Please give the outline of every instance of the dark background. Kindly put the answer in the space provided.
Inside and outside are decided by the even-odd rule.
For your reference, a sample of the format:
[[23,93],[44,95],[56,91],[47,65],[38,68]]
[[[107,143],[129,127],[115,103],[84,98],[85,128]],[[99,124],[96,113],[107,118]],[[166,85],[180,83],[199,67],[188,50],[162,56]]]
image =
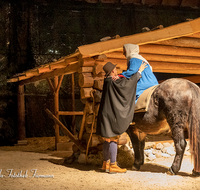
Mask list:
[[[149,6],[117,3],[113,4],[95,3],[90,3],[78,1],[71,1],[57,0],[45,1],[39,0],[35,1],[15,0],[16,1],[1,0],[0,3],[0,145],[7,144],[16,141],[17,131],[17,84],[13,83],[7,83],[5,79],[13,77],[13,75],[49,62],[55,61],[61,57],[71,54],[81,45],[90,44],[99,41],[102,37],[119,35],[120,37],[142,32],[142,28],[147,27],[151,29],[159,25],[166,27],[192,19],[200,17],[200,9],[175,7],[153,6]],[[53,97],[46,81],[42,81],[25,86],[26,92],[26,129],[27,137],[54,136],[53,124],[44,111],[44,107],[52,108],[53,102]],[[71,104],[71,75],[66,75],[61,86],[60,97],[61,97],[60,106],[60,110],[70,110]],[[75,85],[76,103],[76,111],[83,110],[83,105],[79,99],[79,89],[77,80],[78,76],[75,73],[76,87]],[[180,76],[182,75],[155,73],[159,80]],[[71,120],[71,116],[65,117],[65,124],[70,130]],[[79,123],[81,118],[77,117],[76,122]]]

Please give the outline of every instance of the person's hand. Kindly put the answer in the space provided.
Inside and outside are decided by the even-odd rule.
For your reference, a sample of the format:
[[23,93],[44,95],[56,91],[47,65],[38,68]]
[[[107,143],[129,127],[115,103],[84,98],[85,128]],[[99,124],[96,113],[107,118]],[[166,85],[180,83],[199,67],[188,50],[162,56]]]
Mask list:
[[112,76],[112,80],[115,81],[120,78],[118,77],[120,76]]
[[140,71],[142,73],[143,70],[148,66],[146,62],[142,61],[142,63],[138,71]]

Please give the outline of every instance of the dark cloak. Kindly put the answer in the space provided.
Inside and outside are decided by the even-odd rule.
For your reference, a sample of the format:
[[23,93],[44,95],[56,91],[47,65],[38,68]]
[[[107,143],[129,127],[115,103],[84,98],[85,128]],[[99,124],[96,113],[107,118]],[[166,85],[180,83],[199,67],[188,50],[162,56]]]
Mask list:
[[111,77],[108,77],[104,79],[104,83],[102,96],[99,110],[97,119],[97,123],[96,134],[107,138],[116,136],[120,135],[126,131],[133,119],[135,106],[136,92],[137,81],[141,76],[138,72],[132,76],[128,79],[129,78],[121,78],[115,81],[113,81]]

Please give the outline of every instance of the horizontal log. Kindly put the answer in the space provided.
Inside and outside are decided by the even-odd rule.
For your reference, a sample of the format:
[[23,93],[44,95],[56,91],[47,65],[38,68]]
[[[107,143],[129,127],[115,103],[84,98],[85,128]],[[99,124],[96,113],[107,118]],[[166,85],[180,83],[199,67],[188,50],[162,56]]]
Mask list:
[[[200,49],[194,48],[187,48],[183,47],[169,46],[165,45],[151,44],[147,44],[145,45],[140,45],[139,48],[140,50],[140,54],[146,53],[149,54],[153,54],[170,55],[188,56],[194,56],[199,57],[200,53]],[[115,51],[115,53],[123,54],[122,51]],[[106,54],[107,56],[109,55],[107,54]]]
[[86,73],[93,72],[93,67],[81,67],[78,69],[78,73]]
[[[199,74],[200,72],[200,64],[192,64],[186,63],[188,64],[172,62],[154,61],[149,61],[149,62],[153,69],[153,72],[171,73],[175,73],[192,74]],[[126,63],[124,63],[124,60],[118,59],[107,59],[110,61],[116,64],[117,64],[118,67],[120,67],[120,69],[125,70],[127,69]],[[107,62],[98,62],[101,64],[105,64]]]
[[198,64],[188,64],[176,63],[157,61],[151,61],[150,63],[153,68],[154,72],[157,69],[163,69],[163,70],[165,69],[170,70],[168,69],[175,70],[181,70],[187,72],[187,70],[200,70],[200,65]]
[[172,46],[158,45],[154,45],[151,44],[147,45],[143,45],[139,46],[141,55],[143,53],[156,54],[171,55],[188,56],[194,56],[199,57],[200,53],[200,49],[190,48],[176,47]]
[[79,86],[82,87],[92,87],[94,84],[94,80],[91,73],[83,73],[79,74]]
[[103,67],[103,65],[98,65],[100,64],[96,65],[95,64],[93,71],[93,73],[95,76],[102,72],[104,72]]
[[94,83],[93,87],[94,89],[103,90],[103,88],[104,80],[95,80]]
[[83,115],[83,111],[60,111],[59,110],[58,115]]
[[180,37],[182,38],[178,38],[167,40],[162,41],[154,43],[154,44],[163,45],[173,46],[182,47],[198,48],[200,48],[200,38],[194,38],[184,37]]
[[94,89],[92,88],[81,88],[80,92],[81,98],[81,99],[90,98],[91,96],[91,91]]
[[80,59],[80,66],[91,67],[89,66],[94,66],[95,64],[95,60],[92,58],[83,58],[85,59]]
[[196,38],[200,38],[200,31],[199,33],[195,33],[191,35],[187,36],[189,37]]
[[[158,53],[160,52],[157,52],[157,54],[142,53],[139,55],[141,55],[148,61],[159,61],[174,62],[187,63],[191,63],[200,64],[200,57],[183,56],[171,55],[162,55]],[[126,59],[122,53],[120,52],[113,52],[115,53],[110,53],[107,55],[108,59],[120,59],[126,61]]]
[[183,78],[195,83],[200,83],[200,75],[197,75],[193,76],[183,77]]
[[98,56],[97,59],[103,59],[101,60],[107,59],[107,56],[104,54],[102,54]]
[[173,69],[175,70],[167,69],[155,69],[154,72],[163,73],[169,73],[176,74],[174,73],[181,74],[200,74],[200,71],[196,70],[190,70],[186,71],[182,70],[177,70]]

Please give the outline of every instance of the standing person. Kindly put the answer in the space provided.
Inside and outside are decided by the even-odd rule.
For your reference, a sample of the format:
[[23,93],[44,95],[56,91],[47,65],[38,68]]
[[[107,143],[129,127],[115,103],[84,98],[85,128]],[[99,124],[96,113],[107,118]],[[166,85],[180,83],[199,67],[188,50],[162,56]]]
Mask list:
[[142,64],[138,72],[129,78],[130,79],[124,78],[120,78],[116,80],[112,80],[112,77],[117,77],[117,72],[116,65],[112,64],[111,62],[107,62],[103,68],[106,74],[105,76],[102,96],[99,110],[97,120],[97,125],[96,134],[102,136],[104,141],[103,146],[103,156],[104,160],[102,169],[107,172],[112,173],[125,173],[127,169],[122,169],[118,166],[116,162],[117,152],[117,143],[119,136],[126,131],[133,119],[135,106],[135,100],[137,81],[141,76],[141,72],[146,68],[146,64]]
[[137,83],[136,97],[136,101],[137,101],[139,97],[143,92],[145,90],[150,87],[158,84],[158,82],[155,76],[152,71],[152,68],[146,59],[139,55],[139,46],[134,44],[125,44],[123,47],[123,53],[127,59],[127,71],[124,71],[122,74],[124,77],[129,78],[138,71],[139,68],[142,63],[143,62],[147,63],[147,68],[142,72],[142,76]]

